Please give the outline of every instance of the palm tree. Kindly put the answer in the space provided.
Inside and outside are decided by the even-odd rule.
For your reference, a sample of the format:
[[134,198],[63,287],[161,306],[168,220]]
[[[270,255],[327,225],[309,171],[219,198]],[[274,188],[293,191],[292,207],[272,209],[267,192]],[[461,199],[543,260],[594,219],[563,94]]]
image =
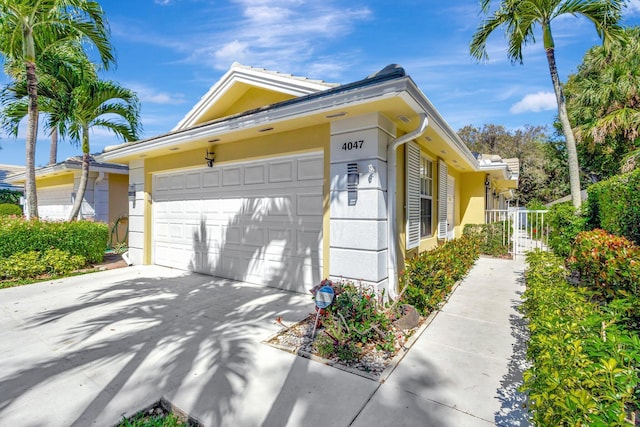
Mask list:
[[602,47],[594,47],[587,52],[576,74],[569,77],[565,91],[570,112],[570,117],[578,142],[585,142],[601,144],[608,138],[629,143],[633,149],[640,135],[640,27],[625,29],[626,38],[622,41],[616,41],[612,50],[608,52]]
[[141,129],[139,117],[140,105],[136,94],[132,91],[119,85],[115,82],[98,80],[90,81],[85,80],[73,89],[70,95],[68,108],[64,111],[65,117],[59,118],[59,127],[61,134],[68,135],[72,140],[81,144],[83,154],[81,179],[69,220],[73,220],[78,217],[87,186],[91,159],[89,133],[90,129],[94,127],[101,127],[109,130],[126,141],[131,141],[137,139]]
[[56,48],[59,44],[72,39],[92,43],[97,49],[105,68],[115,61],[109,39],[109,29],[102,9],[97,1],[85,0],[0,0],[0,51],[6,60],[19,62],[24,65],[28,96],[28,120],[26,138],[26,177],[25,194],[27,201],[27,216],[38,218],[36,187],[35,182],[35,152],[38,124],[38,94],[37,87],[38,76],[37,65],[40,61],[43,51]]
[[[44,128],[50,133],[51,141],[49,164],[55,164],[57,160],[57,142],[59,134],[60,119],[64,116],[63,110],[67,108],[69,94],[79,82],[85,80],[98,80],[96,65],[90,62],[83,51],[79,40],[62,44],[54,50],[45,51],[40,62],[38,83],[39,113],[45,113],[45,123]],[[5,66],[5,73],[12,77],[13,81],[0,92],[0,103],[3,107],[1,117],[0,126],[10,135],[17,137],[20,122],[28,113],[28,94],[24,68],[14,62],[7,62]]]
[[621,37],[621,28],[618,24],[622,10],[626,4],[626,0],[502,0],[496,10],[491,14],[490,10],[491,0],[480,0],[482,12],[489,17],[482,22],[473,36],[470,46],[470,55],[479,61],[488,59],[486,44],[488,37],[497,29],[503,27],[508,41],[508,57],[513,62],[523,63],[523,49],[527,44],[536,42],[534,32],[539,25],[542,30],[543,42],[558,107],[558,115],[566,141],[568,157],[570,185],[573,204],[577,209],[581,204],[579,167],[575,140],[568,117],[565,99],[555,60],[555,46],[552,34],[551,22],[563,15],[583,16],[593,23],[599,36],[607,49],[610,42]]

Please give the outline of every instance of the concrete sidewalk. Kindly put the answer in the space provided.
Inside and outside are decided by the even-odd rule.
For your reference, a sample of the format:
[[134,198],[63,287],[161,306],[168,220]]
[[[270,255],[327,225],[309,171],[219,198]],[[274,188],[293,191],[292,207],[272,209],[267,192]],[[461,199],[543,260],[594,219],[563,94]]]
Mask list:
[[455,290],[449,300],[388,379],[380,388],[358,417],[353,426],[363,427],[368,425],[401,426],[528,426],[528,415],[522,406],[527,398],[516,390],[521,383],[526,354],[526,327],[517,309],[524,286],[523,274],[525,262],[481,257],[468,275]]
[[515,309],[524,286],[520,276],[525,264],[520,262],[482,258],[383,385],[270,347],[260,342],[280,329],[273,319],[280,315],[285,323],[297,321],[313,310],[309,296],[152,266],[125,268],[0,291],[0,424],[28,426],[108,426],[163,397],[209,426],[439,426],[526,425],[526,413],[520,408],[525,399],[516,392],[524,358],[523,323]]

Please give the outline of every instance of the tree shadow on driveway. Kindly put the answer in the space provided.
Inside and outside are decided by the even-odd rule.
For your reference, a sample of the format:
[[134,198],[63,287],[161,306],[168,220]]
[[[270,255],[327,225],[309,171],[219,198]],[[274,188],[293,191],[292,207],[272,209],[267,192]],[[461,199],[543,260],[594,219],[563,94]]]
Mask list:
[[[280,315],[287,321],[299,320],[309,310],[308,299],[297,294],[196,274],[162,269],[170,277],[146,276],[142,276],[113,282],[91,275],[81,284],[69,284],[77,287],[77,292],[60,297],[44,302],[43,312],[21,318],[19,313],[12,315],[23,324],[15,330],[16,341],[4,342],[0,353],[10,362],[0,376],[0,418],[26,425],[88,425],[98,420],[100,424],[114,424],[113,414],[130,414],[164,395],[170,399],[179,393],[188,407],[207,408],[198,415],[217,425],[234,409],[234,404],[243,391],[255,366],[255,356],[261,345],[258,341],[276,330],[273,319]],[[20,303],[33,309],[36,299],[24,298]],[[19,340],[31,343],[38,340],[32,347],[20,348]]]

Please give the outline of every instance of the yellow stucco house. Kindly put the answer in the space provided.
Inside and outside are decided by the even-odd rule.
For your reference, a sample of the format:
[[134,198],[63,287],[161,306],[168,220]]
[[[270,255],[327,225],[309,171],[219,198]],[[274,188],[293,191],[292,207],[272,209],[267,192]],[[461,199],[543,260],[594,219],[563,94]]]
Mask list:
[[388,291],[392,297],[396,290],[397,273],[408,255],[435,247],[440,242],[461,235],[465,223],[484,223],[485,208],[517,186],[517,173],[504,162],[481,162],[473,155],[404,70],[395,64],[357,82],[338,85],[235,64],[222,76],[169,134],[106,148],[99,161],[129,164],[129,258],[137,264],[156,264],[303,292],[327,277],[351,279]]
[[[128,169],[127,165],[100,163],[92,159],[90,165],[89,179],[81,208],[80,218],[98,221],[113,225],[119,219],[128,217]],[[36,182],[39,217],[44,220],[56,221],[60,220],[64,221],[68,220],[80,180],[82,164],[82,157],[78,156],[69,158],[61,162],[36,169]],[[7,182],[19,186],[24,186],[26,179],[24,170],[8,177]],[[123,221],[117,234],[124,240],[126,233],[126,222]]]

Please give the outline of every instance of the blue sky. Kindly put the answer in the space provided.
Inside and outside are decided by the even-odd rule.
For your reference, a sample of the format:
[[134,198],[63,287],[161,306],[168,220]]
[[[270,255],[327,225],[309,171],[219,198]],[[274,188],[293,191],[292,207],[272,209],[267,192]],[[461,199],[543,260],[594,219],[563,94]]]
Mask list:
[[[358,80],[392,63],[402,65],[455,130],[467,125],[500,124],[512,129],[527,125],[552,125],[556,108],[546,60],[541,42],[526,48],[523,65],[512,65],[507,58],[502,33],[495,33],[488,43],[489,63],[477,63],[468,55],[468,44],[480,20],[478,0],[453,0],[446,2],[427,2],[416,0],[375,1],[299,0],[110,0],[101,1],[111,27],[112,41],[117,53],[118,67],[102,76],[135,90],[142,101],[143,139],[169,131],[234,62],[337,83],[346,83]],[[562,80],[575,70],[587,49],[599,42],[593,26],[585,20],[568,17],[554,23],[557,61]],[[25,164],[24,125],[17,139],[0,134],[0,164]],[[119,142],[105,131],[95,130],[91,136],[92,153]],[[624,25],[640,25],[640,0],[631,0],[625,12]],[[36,165],[45,165],[48,159],[48,138],[43,134],[38,139]],[[58,160],[81,153],[80,148],[62,140],[60,144]],[[7,83],[6,77],[0,74],[0,84]]]

